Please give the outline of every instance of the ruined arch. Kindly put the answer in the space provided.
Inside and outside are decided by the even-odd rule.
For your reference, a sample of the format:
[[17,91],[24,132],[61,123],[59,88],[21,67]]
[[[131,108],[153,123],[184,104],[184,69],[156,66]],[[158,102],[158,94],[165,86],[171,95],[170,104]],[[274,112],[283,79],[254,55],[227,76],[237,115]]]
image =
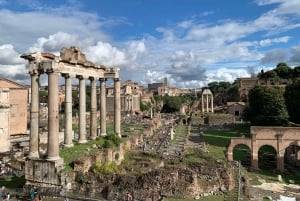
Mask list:
[[251,149],[248,145],[244,144],[236,144],[233,148],[233,160],[240,161],[243,166],[246,167],[250,167],[251,163]]
[[[236,138],[232,138],[230,144],[227,148],[227,159],[231,162],[233,159],[233,148],[238,144],[246,144],[250,147],[251,151],[251,165],[252,169],[259,169],[258,159],[259,150],[262,146],[267,145],[272,146],[276,151],[276,169],[282,173],[285,169],[284,162],[286,153],[286,149],[291,145],[300,145],[300,127],[278,127],[256,126],[252,126],[250,130],[251,138],[246,138],[242,137]],[[298,157],[296,162],[300,164],[300,152],[299,154],[299,159]]]
[[286,169],[298,170],[300,166],[300,146],[296,143],[292,142],[294,143],[288,144],[290,145],[285,148],[284,159],[284,164]]
[[266,144],[261,146],[260,146],[258,150],[258,168],[264,170],[275,170],[277,167],[277,152],[276,148],[271,145]]

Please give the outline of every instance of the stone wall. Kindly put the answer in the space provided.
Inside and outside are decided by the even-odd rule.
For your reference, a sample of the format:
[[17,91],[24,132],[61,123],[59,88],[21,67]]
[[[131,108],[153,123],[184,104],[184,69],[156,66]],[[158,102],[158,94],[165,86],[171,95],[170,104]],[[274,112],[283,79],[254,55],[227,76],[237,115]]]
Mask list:
[[99,149],[99,151],[95,154],[91,156],[88,156],[80,158],[74,162],[74,171],[77,172],[87,173],[90,169],[93,166],[97,163],[101,163],[112,162],[117,164],[118,165],[121,163],[124,158],[125,154],[127,150],[132,149],[136,147],[143,142],[143,136],[141,135],[137,135],[129,137],[129,139],[123,142],[115,149],[110,148],[108,149]]
[[230,124],[234,123],[234,116],[230,114],[210,114],[206,117],[205,122],[205,123],[209,125],[210,126],[221,126],[225,124]]
[[21,85],[10,80],[2,78],[0,78],[0,88],[8,88],[10,92],[9,93],[10,114],[9,131],[10,135],[18,134],[23,133],[23,134],[27,132],[27,113],[28,93],[28,89]]
[[63,159],[60,159],[55,161],[51,161],[40,159],[27,159],[25,163],[25,173],[26,185],[28,186],[35,185],[33,186],[44,187],[61,187],[64,185],[65,177],[64,168],[64,164]]

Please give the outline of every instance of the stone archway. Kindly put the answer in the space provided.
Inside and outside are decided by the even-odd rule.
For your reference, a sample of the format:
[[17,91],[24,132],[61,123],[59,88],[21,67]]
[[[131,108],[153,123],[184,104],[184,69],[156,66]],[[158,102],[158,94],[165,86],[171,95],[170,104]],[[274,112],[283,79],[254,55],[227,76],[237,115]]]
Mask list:
[[300,173],[299,171],[300,163],[300,146],[298,144],[294,143],[290,144],[285,150],[284,159],[285,169],[290,170],[293,172],[295,172],[295,171]]
[[237,144],[233,149],[233,160],[238,161],[240,161],[243,166],[246,167],[250,167],[251,165],[251,148],[244,144]]
[[275,170],[277,167],[277,153],[275,148],[269,145],[264,145],[260,147],[258,151],[258,165],[259,169],[266,170]]
[[[251,138],[246,138],[242,137],[236,138],[232,138],[230,144],[227,149],[227,159],[232,162],[233,158],[233,149],[236,145],[240,144],[244,144],[248,146],[251,150],[251,167],[254,169],[259,169],[258,162],[258,152],[260,147],[266,145],[272,146],[276,151],[276,169],[281,172],[283,172],[285,168],[284,167],[284,160],[285,152],[286,148],[292,144],[300,146],[300,127],[270,127],[256,126],[252,126],[250,130]],[[300,162],[300,158],[296,160]],[[299,155],[300,157],[300,152]]]

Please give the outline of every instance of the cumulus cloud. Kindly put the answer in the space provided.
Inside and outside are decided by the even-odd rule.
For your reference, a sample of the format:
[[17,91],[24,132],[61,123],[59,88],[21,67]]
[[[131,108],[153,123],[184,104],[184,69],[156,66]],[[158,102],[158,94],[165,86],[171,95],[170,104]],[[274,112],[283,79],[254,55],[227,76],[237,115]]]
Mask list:
[[70,34],[62,32],[58,32],[58,33],[51,35],[47,38],[43,37],[38,38],[37,40],[32,47],[29,48],[28,52],[39,52],[37,51],[44,52],[51,52],[56,53],[60,51],[63,47],[76,46],[81,46],[79,41],[75,35]]
[[[40,51],[58,54],[62,47],[79,46],[86,55],[87,59],[97,64],[101,64],[109,67],[116,66],[121,68],[120,75],[123,80],[130,79],[141,83],[162,82],[164,77],[168,77],[170,85],[189,88],[205,86],[210,81],[233,81],[238,77],[249,77],[256,69],[258,65],[272,64],[281,61],[299,62],[300,53],[299,46],[292,48],[270,50],[274,45],[287,44],[294,40],[286,31],[300,27],[299,18],[300,4],[298,0],[255,0],[258,6],[272,5],[272,9],[251,20],[220,19],[213,24],[203,20],[205,15],[211,15],[215,13],[209,11],[173,24],[173,26],[158,25],[155,36],[145,32],[141,40],[131,40],[115,41],[107,32],[107,28],[122,24],[135,26],[122,16],[104,17],[97,14],[83,11],[80,4],[61,4],[57,7],[47,7],[38,1],[31,1],[26,12],[15,12],[8,10],[0,10],[0,65],[1,75],[15,75],[17,79],[27,78],[22,75],[25,70],[24,62],[19,57],[19,53]],[[0,0],[0,5],[9,1]]]
[[100,29],[102,25],[101,21],[97,15],[95,14],[81,12],[77,10],[71,9],[66,14],[64,9],[50,9],[45,12],[37,10],[26,12],[14,12],[7,10],[0,10],[0,17],[1,15],[0,24],[1,29],[0,32],[1,37],[0,39],[0,43],[8,43],[13,44],[19,50],[24,51],[28,49],[35,42],[37,38],[41,38],[60,32],[63,30],[67,33],[76,33],[76,35],[85,38],[95,38],[96,40],[111,41],[110,37],[106,34]]
[[291,55],[292,55],[290,59],[291,62],[294,63],[299,66],[300,64],[300,45],[296,46],[291,49]]
[[176,51],[170,58],[171,65],[171,69],[166,71],[167,74],[171,75],[172,78],[177,82],[188,81],[197,80],[201,80],[205,79],[205,69],[201,68],[201,66],[199,65],[195,56],[192,52]]
[[106,65],[111,67],[113,66],[117,66],[126,64],[127,62],[125,53],[117,48],[108,43],[106,43],[99,41],[96,45],[86,48],[86,54],[90,60],[98,64]]
[[208,71],[207,74],[207,83],[217,80],[227,81],[229,82],[233,82],[236,78],[243,77],[250,77],[250,75],[247,71],[247,69],[234,69],[224,68],[220,68],[215,71]]
[[25,63],[23,59],[21,59],[19,53],[18,53],[15,51],[13,46],[9,44],[5,44],[0,46],[0,65],[10,65],[19,64],[23,64]]
[[276,49],[274,50],[273,50],[266,52],[264,56],[261,59],[260,63],[264,65],[264,64],[277,63],[287,61],[288,57],[288,51],[285,49]]
[[0,46],[0,76],[16,81],[16,82],[25,83],[24,80],[28,80],[29,76],[26,67],[26,61],[20,58],[20,53],[16,52],[12,44],[5,44]]

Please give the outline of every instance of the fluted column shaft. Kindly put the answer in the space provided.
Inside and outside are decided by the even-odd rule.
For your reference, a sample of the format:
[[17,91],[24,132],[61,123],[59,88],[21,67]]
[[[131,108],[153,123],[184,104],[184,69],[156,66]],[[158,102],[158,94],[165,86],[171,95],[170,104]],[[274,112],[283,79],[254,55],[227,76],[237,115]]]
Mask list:
[[48,140],[47,159],[50,160],[55,160],[59,159],[59,108],[58,87],[58,73],[52,72],[48,72],[48,102]]
[[64,75],[65,79],[65,119],[64,142],[64,146],[68,147],[72,147],[73,145],[72,138],[72,89],[71,78],[68,74]]
[[86,138],[86,88],[85,79],[81,76],[77,78],[79,78],[79,141],[77,142],[81,143],[85,143],[87,141]]
[[101,136],[105,136],[106,134],[106,92],[105,81],[107,81],[103,78],[101,78],[100,81],[100,124],[101,130],[100,134]]
[[39,135],[38,136],[39,130],[39,74],[36,72],[30,72],[31,76],[31,96],[30,115],[30,141],[29,154],[29,158],[39,158],[39,139],[38,141]]
[[96,139],[97,135],[97,106],[96,89],[96,81],[95,79],[91,77],[90,79],[91,91],[91,105],[90,112],[91,110],[90,121],[90,136],[92,140]]
[[114,81],[114,95],[115,93],[114,100],[114,130],[116,134],[120,137],[121,137],[121,131],[120,127],[121,121],[121,110],[120,93],[120,80],[119,78],[115,78]]

